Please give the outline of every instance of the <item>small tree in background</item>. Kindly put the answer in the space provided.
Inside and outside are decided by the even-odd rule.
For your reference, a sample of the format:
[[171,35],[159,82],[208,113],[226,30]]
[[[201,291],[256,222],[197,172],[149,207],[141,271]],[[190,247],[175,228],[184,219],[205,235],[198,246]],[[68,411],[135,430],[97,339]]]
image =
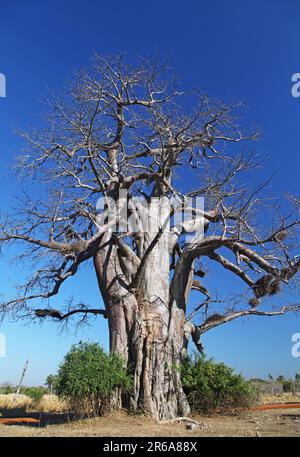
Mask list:
[[14,393],[15,390],[11,383],[5,382],[7,383],[3,383],[0,387],[0,394],[10,394]]
[[51,395],[55,392],[55,384],[57,381],[57,376],[52,374],[49,374],[46,379],[45,384],[49,390]]
[[20,393],[29,397],[36,403],[38,403],[43,397],[47,392],[47,390],[45,387],[41,386],[23,386],[25,387],[21,387]]
[[290,378],[288,379],[283,376],[284,375],[279,375],[276,381],[282,385],[283,392],[287,393],[296,391],[295,390],[296,384],[296,376],[294,380]]
[[72,411],[81,416],[94,416],[103,415],[105,411],[109,408],[112,395],[117,389],[128,391],[131,386],[131,380],[124,367],[124,362],[116,353],[106,354],[102,348],[96,343],[85,343],[81,342],[77,345],[73,345],[65,357],[59,369],[57,379],[55,383],[57,394],[69,402]]
[[300,373],[296,373],[295,376],[295,389],[298,393],[300,390]]

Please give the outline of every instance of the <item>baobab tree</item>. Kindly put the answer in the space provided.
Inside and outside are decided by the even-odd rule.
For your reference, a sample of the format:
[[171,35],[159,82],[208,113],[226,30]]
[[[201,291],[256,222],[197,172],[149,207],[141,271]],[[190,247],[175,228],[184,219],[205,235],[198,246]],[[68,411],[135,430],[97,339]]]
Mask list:
[[[282,207],[282,217],[275,201],[266,198],[266,183],[250,190],[247,175],[264,164],[255,155],[244,152],[250,141],[258,138],[256,133],[244,134],[234,118],[239,106],[213,101],[195,91],[187,93],[179,90],[169,68],[158,63],[140,62],[135,67],[125,64],[122,57],[106,58],[97,56],[89,70],[80,72],[63,95],[51,95],[49,112],[44,129],[22,134],[26,149],[19,158],[17,169],[22,178],[34,184],[36,191],[28,190],[20,212],[3,215],[0,234],[1,245],[20,244],[21,258],[30,260],[35,272],[18,291],[17,296],[2,303],[1,308],[3,315],[12,313],[19,318],[53,319],[63,323],[78,318],[82,321],[92,315],[100,315],[108,320],[111,350],[119,353],[133,376],[134,388],[126,403],[132,410],[142,410],[160,420],[188,414],[189,406],[181,385],[180,365],[190,340],[202,351],[201,337],[206,331],[243,316],[275,316],[299,309],[297,304],[272,305],[269,299],[296,278],[300,263],[297,253],[298,222],[297,198],[289,197]],[[59,307],[56,297],[65,282],[77,274],[82,265],[88,261],[92,264],[104,305],[92,308],[86,303],[71,302]],[[210,261],[219,265],[219,274],[226,270],[239,278],[242,287],[235,297],[221,297],[223,291],[209,291],[205,279]],[[192,290],[199,296],[192,311],[189,302]],[[196,197],[205,205],[193,205]],[[152,225],[145,228],[144,220]]]

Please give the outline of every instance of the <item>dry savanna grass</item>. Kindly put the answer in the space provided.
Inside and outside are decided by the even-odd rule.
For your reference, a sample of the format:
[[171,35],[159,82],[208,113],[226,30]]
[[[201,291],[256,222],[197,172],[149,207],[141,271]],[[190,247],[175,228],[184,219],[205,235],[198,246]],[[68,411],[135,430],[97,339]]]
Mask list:
[[[43,413],[62,413],[68,411],[67,404],[55,395],[44,395],[38,402],[25,395],[19,395],[14,402],[14,394],[0,394],[0,416],[1,414],[1,410],[6,412],[19,410],[24,412],[33,412],[37,411]],[[295,403],[300,402],[300,392],[296,393],[287,393],[262,395],[259,402],[260,404],[281,403]]]
[[30,412],[37,411],[45,413],[56,413],[63,412],[67,410],[67,405],[55,395],[44,395],[38,402],[25,395],[19,395],[14,402],[14,394],[0,394],[0,411],[5,410],[6,412],[18,410],[26,412]]
[[0,394],[0,410],[20,409],[24,409],[25,410],[29,409],[32,404],[33,400],[25,395],[19,395],[14,402],[14,394]]
[[260,397],[260,403],[264,404],[275,403],[295,403],[300,402],[300,392],[296,392],[298,393],[290,393],[270,394],[265,394]]
[[36,408],[38,411],[48,413],[55,413],[64,412],[68,410],[67,405],[64,401],[59,399],[56,395],[44,395],[41,400],[37,403]]

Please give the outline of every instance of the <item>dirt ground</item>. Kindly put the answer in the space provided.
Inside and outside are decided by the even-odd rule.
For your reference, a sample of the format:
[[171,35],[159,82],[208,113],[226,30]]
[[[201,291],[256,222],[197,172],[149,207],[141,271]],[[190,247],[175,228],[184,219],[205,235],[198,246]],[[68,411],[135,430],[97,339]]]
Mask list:
[[122,437],[133,436],[149,437],[212,436],[216,437],[231,436],[250,436],[254,437],[275,436],[300,436],[300,409],[285,409],[278,410],[246,412],[230,416],[218,415],[202,417],[194,415],[194,419],[209,426],[203,430],[187,430],[185,424],[159,424],[145,417],[137,415],[131,415],[125,412],[116,412],[101,418],[78,421],[68,421],[67,417],[61,415],[41,416],[42,421],[40,425],[0,425],[0,437],[47,437],[80,436],[85,437],[97,436]]

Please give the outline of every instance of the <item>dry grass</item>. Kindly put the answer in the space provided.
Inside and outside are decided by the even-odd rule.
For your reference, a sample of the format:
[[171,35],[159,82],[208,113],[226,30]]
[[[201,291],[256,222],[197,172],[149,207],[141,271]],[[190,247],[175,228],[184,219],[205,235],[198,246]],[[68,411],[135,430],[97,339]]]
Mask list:
[[[68,411],[67,404],[55,395],[44,395],[40,401],[36,401],[25,395],[19,395],[14,403],[13,399],[15,394],[0,394],[0,411],[19,410],[25,412],[32,412],[36,411],[44,413],[62,413]],[[262,395],[259,402],[260,404],[281,403],[293,403],[300,402],[300,392],[296,393],[285,393],[270,395]]]
[[262,395],[260,399],[260,403],[264,404],[273,403],[291,403],[296,402],[294,403],[300,402],[300,392],[296,392],[298,393],[285,393],[275,394],[271,395],[271,394]]
[[[0,394],[0,414],[1,416],[1,410],[8,412],[14,410],[19,410],[25,412],[32,412],[37,411],[43,413],[62,413],[68,411],[67,404],[55,395],[44,395],[40,401],[36,401],[25,395],[19,395],[14,403],[13,399],[15,394]],[[262,395],[259,402],[260,404],[281,403],[285,403],[300,402],[300,392],[298,393],[285,393],[270,395]]]
[[64,401],[59,399],[56,395],[44,395],[40,401],[35,405],[36,410],[41,411],[39,412],[55,413],[64,412],[68,410],[67,405]]
[[25,395],[19,395],[15,401],[13,402],[14,394],[6,394],[8,395],[0,394],[0,410],[9,411],[18,410],[22,411],[27,412],[37,411],[45,413],[56,413],[63,412],[67,410],[67,405],[62,401],[55,395],[44,395],[41,400],[37,401],[37,402]]
[[32,404],[33,400],[25,395],[19,395],[14,402],[14,394],[0,394],[0,409],[6,410],[13,409],[22,409],[26,410],[29,409]]

